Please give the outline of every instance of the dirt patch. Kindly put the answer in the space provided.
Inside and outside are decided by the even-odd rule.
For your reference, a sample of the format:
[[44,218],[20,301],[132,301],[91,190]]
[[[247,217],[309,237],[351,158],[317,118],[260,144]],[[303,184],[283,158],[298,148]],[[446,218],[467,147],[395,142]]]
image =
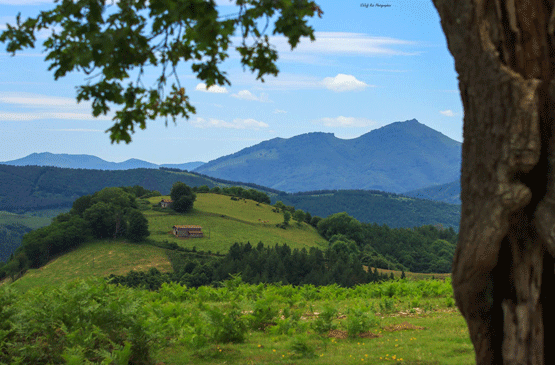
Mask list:
[[328,333],[328,337],[342,339],[344,339],[348,338],[348,335],[346,331],[338,330],[332,330]]
[[384,330],[390,332],[406,330],[422,330],[426,327],[416,326],[406,321],[402,323],[395,325],[391,325],[384,327]]

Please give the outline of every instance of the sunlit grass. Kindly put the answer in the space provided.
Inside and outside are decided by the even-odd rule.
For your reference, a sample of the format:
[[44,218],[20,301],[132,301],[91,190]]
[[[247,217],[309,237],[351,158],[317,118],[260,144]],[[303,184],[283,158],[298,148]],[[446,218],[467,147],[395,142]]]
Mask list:
[[[305,223],[298,224],[292,220],[287,230],[275,226],[283,221],[283,214],[272,212],[273,206],[246,199],[232,200],[229,196],[207,193],[197,195],[193,211],[186,214],[178,214],[169,209],[163,212],[150,210],[144,212],[149,221],[150,239],[162,242],[167,241],[176,243],[183,247],[191,248],[195,247],[200,250],[225,253],[233,243],[238,242],[256,244],[262,241],[265,245],[286,244],[293,248],[308,248],[314,246],[325,246],[326,242],[313,227]],[[185,239],[174,237],[171,232],[173,225],[198,225],[202,226],[205,238]],[[153,204],[159,202],[163,197],[157,197],[148,199]]]
[[73,279],[91,277],[105,277],[111,274],[122,275],[132,270],[139,271],[146,271],[153,267],[163,272],[172,270],[165,250],[154,246],[128,243],[121,240],[115,241],[98,241],[87,243],[64,255],[54,259],[41,268],[28,270],[24,276],[13,283],[15,288],[25,291],[32,287],[48,285],[56,286]]

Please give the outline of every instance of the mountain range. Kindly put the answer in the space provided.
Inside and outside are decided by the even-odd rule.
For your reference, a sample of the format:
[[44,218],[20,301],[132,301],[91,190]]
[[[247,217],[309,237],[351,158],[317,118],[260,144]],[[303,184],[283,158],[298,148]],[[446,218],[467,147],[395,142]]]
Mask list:
[[229,180],[248,182],[288,192],[293,192],[335,189],[339,190],[352,189],[377,190],[399,193],[451,182],[459,178],[461,159],[461,143],[451,139],[437,131],[413,119],[403,122],[396,122],[371,131],[355,139],[339,139],[331,133],[311,133],[299,135],[288,139],[275,138],[244,149],[236,153],[213,160],[198,167],[193,171],[213,177]]
[[183,170],[193,170],[205,163],[203,162],[193,162],[178,164],[165,164],[159,165],[141,160],[137,159],[129,159],[119,163],[107,161],[95,156],[83,154],[78,155],[62,154],[55,154],[47,152],[41,153],[33,153],[25,157],[18,159],[4,162],[0,162],[0,164],[16,166],[51,166],[64,168],[83,169],[110,170],[125,170],[141,168],[156,169],[161,167],[176,168]]
[[[20,159],[4,162],[0,164],[20,166],[31,165],[79,169],[124,170],[141,168],[154,169],[166,167],[192,171],[214,178],[254,184],[286,192],[301,192],[323,190],[377,190],[395,193],[416,192],[413,196],[457,203],[457,197],[433,198],[436,186],[455,182],[460,178],[461,143],[451,139],[437,131],[413,119],[402,122],[396,122],[374,130],[354,139],[341,139],[330,133],[317,132],[304,134],[289,138],[274,138],[206,163],[198,162],[159,165],[136,159],[132,159],[118,163],[106,161],[96,156],[43,153],[35,153]],[[431,187],[432,191],[428,192],[415,191]]]

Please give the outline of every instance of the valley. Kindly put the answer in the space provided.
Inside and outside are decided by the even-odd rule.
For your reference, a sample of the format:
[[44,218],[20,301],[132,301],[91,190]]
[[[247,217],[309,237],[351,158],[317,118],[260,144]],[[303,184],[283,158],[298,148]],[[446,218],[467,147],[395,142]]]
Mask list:
[[[75,298],[86,298],[85,305],[100,303],[108,308],[104,314],[124,320],[117,335],[102,322],[99,308],[90,310],[97,318],[80,312],[73,316],[96,329],[94,341],[71,330],[74,326],[69,318],[61,318],[63,345],[56,347],[45,323],[37,322],[30,326],[53,351],[44,354],[38,346],[31,353],[49,361],[135,362],[137,358],[148,359],[145,363],[204,364],[257,362],[261,364],[412,363],[470,364],[473,351],[463,319],[455,309],[448,273],[456,242],[460,212],[457,191],[458,164],[454,159],[453,172],[425,170],[434,164],[423,152],[400,152],[420,155],[416,174],[410,165],[396,166],[395,153],[389,153],[389,173],[384,162],[362,162],[380,171],[363,169],[371,184],[361,185],[359,179],[348,172],[349,164],[330,157],[363,151],[367,155],[375,154],[362,141],[370,141],[379,149],[394,141],[410,146],[407,139],[424,137],[437,151],[438,141],[460,155],[459,146],[414,120],[391,125],[352,141],[358,146],[350,147],[330,134],[301,135],[287,140],[271,140],[234,156],[194,167],[197,171],[183,171],[184,165],[154,166],[131,160],[117,171],[115,165],[102,165],[92,156],[64,156],[66,167],[0,165],[0,232],[4,238],[0,302],[16,303],[6,320],[17,313],[19,320],[40,299],[42,310],[72,312]],[[132,199],[120,207],[134,207],[148,224],[148,236],[134,242],[125,234],[118,238],[94,238],[86,233],[94,213],[82,214],[90,205],[88,195],[120,200]],[[195,194],[194,207],[185,214],[160,206],[178,180],[192,187]],[[323,139],[330,154],[320,156],[336,165],[336,170],[299,147],[309,140],[316,148]],[[173,226],[199,226],[203,238],[178,238],[172,233]],[[10,360],[22,353],[23,340],[10,331],[11,350],[0,355]],[[269,181],[251,177],[257,160],[281,176],[260,169],[259,173],[281,183],[262,186]],[[85,168],[68,168],[71,160],[92,162]],[[239,175],[217,173],[217,166],[242,171]],[[294,185],[288,174],[302,178],[304,192]],[[258,202],[250,198],[249,188],[266,197]],[[51,165],[56,156],[40,154],[36,157]],[[291,156],[309,156],[310,166]],[[17,240],[30,231],[19,251]],[[120,209],[103,207],[102,215]],[[66,231],[79,241],[67,242]],[[336,181],[348,181],[351,185],[336,185]],[[289,160],[288,169],[278,163]],[[36,252],[44,257],[39,260],[32,257]],[[342,174],[339,180],[328,172]],[[33,259],[25,262],[25,252]],[[300,170],[291,169],[298,161]],[[147,345],[138,338],[149,339]]]

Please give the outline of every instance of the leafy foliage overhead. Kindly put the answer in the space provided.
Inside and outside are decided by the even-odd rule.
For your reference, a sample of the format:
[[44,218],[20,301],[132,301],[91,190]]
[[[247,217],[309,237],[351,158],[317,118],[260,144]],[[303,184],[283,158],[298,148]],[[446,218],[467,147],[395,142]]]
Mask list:
[[[219,66],[228,56],[234,33],[239,30],[243,42],[234,48],[239,52],[242,65],[250,70],[263,82],[266,75],[278,75],[277,52],[271,45],[266,32],[270,18],[276,17],[272,34],[284,34],[293,50],[303,36],[315,41],[313,28],[307,25],[307,18],[323,12],[313,1],[304,0],[284,1],[252,0],[235,0],[240,12],[223,17],[217,12],[215,0],[178,0],[156,1],[136,0],[118,1],[96,0],[83,1],[61,0],[52,10],[42,11],[38,16],[22,21],[19,13],[15,25],[9,25],[0,36],[0,41],[7,43],[6,50],[12,54],[35,45],[37,31],[51,30],[51,35],[42,43],[47,52],[46,61],[50,62],[49,70],[53,70],[55,80],[75,71],[90,75],[87,84],[78,87],[77,101],[92,100],[92,112],[95,117],[109,112],[111,103],[117,106],[114,125],[108,129],[112,142],[130,142],[135,126],[145,129],[147,120],[159,117],[172,117],[174,123],[178,115],[187,118],[196,111],[178,80],[176,69],[181,62],[192,62],[191,69],[207,86],[231,84],[225,72],[220,71]],[[146,68],[153,66],[162,69],[155,85],[145,86],[141,80]],[[169,92],[165,92],[166,83],[173,78]]]

